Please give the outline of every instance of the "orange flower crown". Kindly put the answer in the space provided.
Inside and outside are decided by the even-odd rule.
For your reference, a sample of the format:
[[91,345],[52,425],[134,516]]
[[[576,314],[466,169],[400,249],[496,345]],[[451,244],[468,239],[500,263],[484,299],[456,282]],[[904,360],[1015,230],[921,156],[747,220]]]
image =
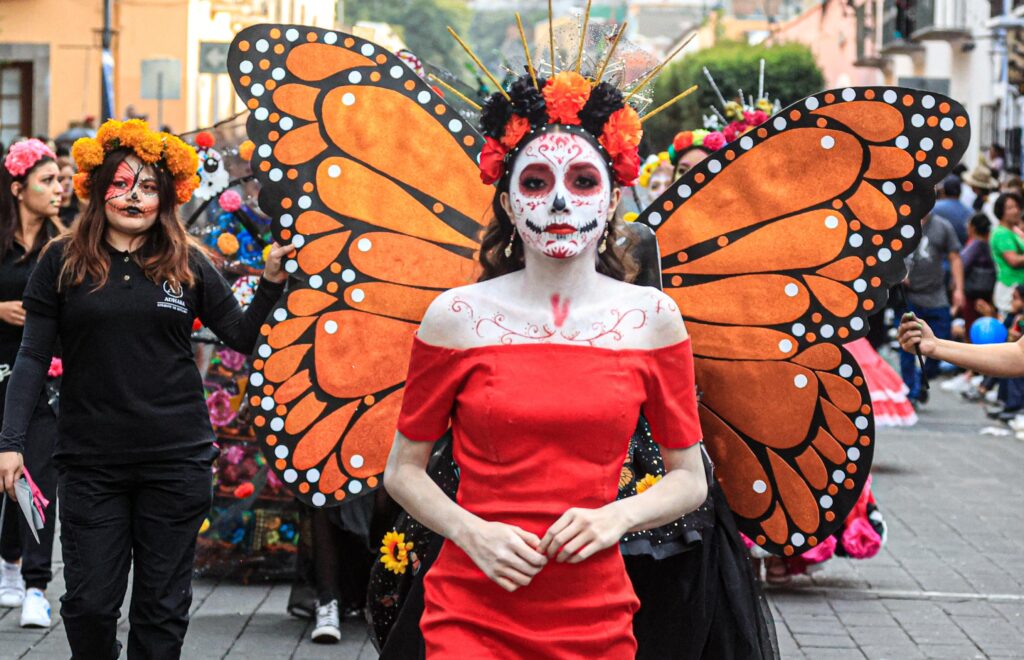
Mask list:
[[92,171],[100,165],[109,153],[120,148],[130,148],[144,162],[151,165],[162,163],[174,178],[177,204],[183,204],[189,201],[200,182],[198,175],[198,156],[194,148],[172,134],[150,130],[146,122],[137,118],[125,121],[107,120],[98,130],[95,138],[84,137],[77,140],[72,147],[72,157],[80,171],[74,175],[73,182],[76,194],[83,201],[88,200]]
[[[642,92],[666,64],[687,45],[688,38],[664,60],[630,83],[632,89],[626,94],[613,84],[602,80],[605,73],[618,68],[619,84],[624,84],[625,69],[624,60],[614,61],[614,55],[627,26],[623,24],[611,33],[602,28],[589,31],[589,1],[579,34],[579,48],[573,59],[575,66],[558,71],[554,32],[550,33],[549,63],[545,65],[551,74],[548,78],[540,77],[534,66],[520,16],[516,15],[528,73],[515,80],[506,91],[458,35],[449,27],[451,34],[498,90],[489,96],[481,108],[445,84],[448,88],[481,111],[480,127],[485,136],[485,144],[480,156],[481,179],[488,184],[496,183],[505,175],[516,152],[530,137],[557,124],[564,130],[589,137],[605,158],[617,182],[626,186],[634,185],[640,173],[639,145],[643,134],[641,117],[633,104],[642,100]],[[646,120],[696,90],[696,85],[645,115]],[[606,47],[600,57],[590,57],[584,52],[587,42],[599,43]],[[597,73],[589,77],[582,74],[584,62],[593,63]],[[549,8],[549,32],[553,23]]]

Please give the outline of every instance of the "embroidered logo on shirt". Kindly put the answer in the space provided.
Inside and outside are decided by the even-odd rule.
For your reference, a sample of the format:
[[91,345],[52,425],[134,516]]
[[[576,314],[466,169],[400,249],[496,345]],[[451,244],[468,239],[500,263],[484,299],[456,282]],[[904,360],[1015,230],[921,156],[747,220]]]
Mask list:
[[170,309],[186,314],[190,313],[184,302],[184,291],[180,284],[174,284],[165,280],[162,286],[165,296],[163,300],[157,302],[157,306],[163,308]]

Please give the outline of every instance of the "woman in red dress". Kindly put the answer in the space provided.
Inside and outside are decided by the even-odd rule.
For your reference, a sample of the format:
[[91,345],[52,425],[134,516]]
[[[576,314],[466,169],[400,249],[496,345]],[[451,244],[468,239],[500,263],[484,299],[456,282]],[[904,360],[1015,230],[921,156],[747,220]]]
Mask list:
[[[493,218],[481,245],[482,281],[441,294],[427,312],[414,343],[398,431],[384,477],[385,488],[411,516],[448,539],[424,583],[425,607],[421,622],[428,658],[635,658],[632,618],[638,606],[617,545],[624,533],[663,525],[698,507],[706,496],[690,343],[676,304],[659,290],[627,284],[629,269],[622,256],[624,232],[613,216],[621,195],[616,183],[629,184],[637,177],[639,125],[617,91],[602,82],[582,109],[559,96],[558,90],[580,87],[568,71],[535,86],[528,75],[513,85],[509,102],[495,94],[483,110],[484,132],[490,136],[480,163],[485,182],[497,182]],[[615,501],[620,470],[642,409],[663,454],[667,475],[640,495]],[[451,501],[425,472],[433,445],[451,425],[460,480],[457,502]]]

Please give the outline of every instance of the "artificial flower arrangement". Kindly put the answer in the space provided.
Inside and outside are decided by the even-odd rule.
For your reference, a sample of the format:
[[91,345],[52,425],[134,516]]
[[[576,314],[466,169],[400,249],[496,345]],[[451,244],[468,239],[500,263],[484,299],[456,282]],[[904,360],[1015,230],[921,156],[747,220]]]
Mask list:
[[488,184],[496,183],[505,174],[512,155],[523,143],[526,136],[553,124],[569,127],[578,127],[597,138],[618,183],[629,187],[636,182],[640,168],[639,145],[643,133],[639,115],[625,100],[621,92],[609,83],[601,82],[595,86],[585,77],[574,71],[560,71],[549,79],[524,76],[511,85],[507,93],[493,93],[484,105],[481,115],[481,126],[486,137],[480,160],[481,180]]
[[79,169],[72,179],[77,197],[84,201],[88,200],[91,172],[101,165],[108,153],[120,148],[132,149],[142,162],[152,165],[162,164],[174,178],[177,204],[188,203],[199,184],[197,152],[193,148],[176,136],[167,133],[150,130],[146,122],[137,118],[125,121],[109,120],[98,129],[95,138],[85,137],[78,139],[72,147],[72,156]]

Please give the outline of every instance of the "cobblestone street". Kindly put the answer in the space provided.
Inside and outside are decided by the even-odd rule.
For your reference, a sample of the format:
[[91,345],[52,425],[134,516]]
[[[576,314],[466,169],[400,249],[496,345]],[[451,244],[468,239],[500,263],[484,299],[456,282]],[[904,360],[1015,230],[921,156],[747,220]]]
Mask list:
[[[879,433],[874,466],[874,488],[889,528],[888,544],[879,556],[865,562],[836,559],[811,578],[799,577],[790,586],[770,590],[783,659],[826,659],[991,658],[1024,657],[1024,564],[1021,560],[1021,543],[1024,539],[1024,489],[1020,473],[1024,464],[1024,443],[1012,437],[980,436],[977,431],[988,423],[979,405],[965,404],[935,386],[931,403],[922,410],[920,424],[907,430],[884,429]],[[184,658],[308,658],[367,659],[377,657],[360,621],[346,622],[340,646],[315,646],[308,641],[309,623],[286,615],[287,585],[245,585],[198,581]],[[59,620],[50,632],[20,630],[17,610],[0,610],[0,658],[68,658],[69,652]],[[64,584],[59,579],[49,590],[54,609]],[[127,620],[122,621],[122,641],[126,638]]]

